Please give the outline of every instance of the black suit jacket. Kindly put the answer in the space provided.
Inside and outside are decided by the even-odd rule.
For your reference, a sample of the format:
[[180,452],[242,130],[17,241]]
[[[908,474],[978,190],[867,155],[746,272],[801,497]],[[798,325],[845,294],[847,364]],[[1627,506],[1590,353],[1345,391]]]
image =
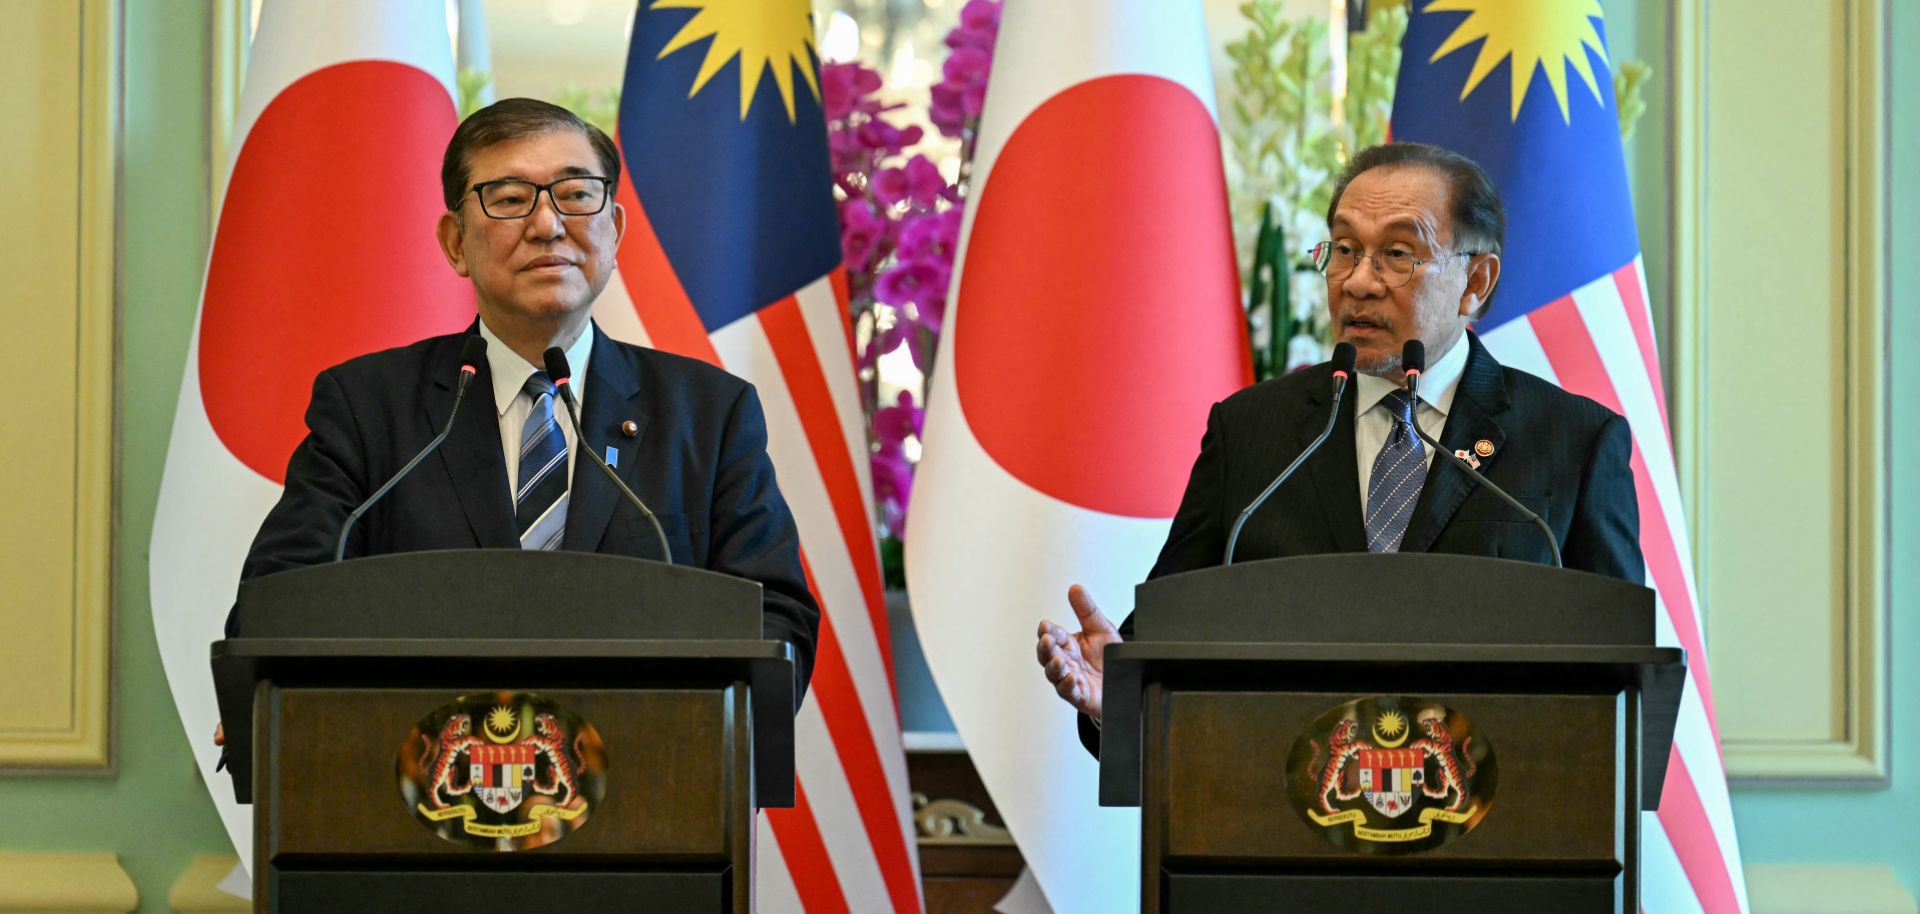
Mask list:
[[[704,362],[613,341],[596,327],[581,408],[582,446],[618,450],[617,473],[659,517],[677,562],[758,581],[763,585],[765,636],[792,642],[797,660],[797,686],[804,691],[810,672],[820,615],[799,563],[797,530],[766,451],[765,418],[752,385]],[[437,434],[452,407],[462,342],[471,330],[353,359],[318,375],[305,419],[310,432],[291,455],[283,495],[264,521],[244,564],[242,579],[330,561],[345,516]],[[488,363],[482,360],[447,441],[360,520],[346,545],[348,557],[426,550],[519,547]],[[563,549],[650,558],[661,556],[652,528],[585,455],[575,455]],[[635,437],[621,431],[628,419],[639,427]]]
[[[1470,350],[1439,442],[1450,452],[1490,441],[1494,454],[1480,458],[1480,472],[1543,518],[1561,542],[1564,567],[1643,582],[1630,428],[1624,418],[1592,400],[1569,393],[1537,376],[1500,365],[1470,331],[1463,340]],[[1198,457],[1165,544],[1148,579],[1221,564],[1227,536],[1238,514],[1324,427],[1331,397],[1332,367],[1325,363],[1245,388],[1212,407]],[[1356,399],[1351,386],[1326,443],[1248,520],[1237,546],[1235,561],[1366,550],[1355,445]],[[1399,551],[1463,554],[1551,563],[1551,551],[1537,528],[1447,460],[1435,454]],[[1098,755],[1098,732],[1083,714],[1082,740]],[[1131,615],[1119,626],[1123,638],[1132,635]]]

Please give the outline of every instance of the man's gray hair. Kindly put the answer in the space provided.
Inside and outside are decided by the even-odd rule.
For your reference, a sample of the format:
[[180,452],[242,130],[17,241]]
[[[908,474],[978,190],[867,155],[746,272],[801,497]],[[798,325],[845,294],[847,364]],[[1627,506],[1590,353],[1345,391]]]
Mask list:
[[[1504,209],[1497,189],[1487,174],[1471,159],[1438,146],[1409,142],[1394,142],[1369,147],[1356,154],[1338,176],[1327,211],[1327,222],[1330,230],[1341,198],[1349,183],[1360,174],[1376,168],[1396,166],[1420,166],[1434,169],[1446,179],[1449,189],[1449,215],[1452,246],[1455,251],[1473,254],[1488,253],[1499,255],[1502,250],[1506,220]],[[1478,320],[1490,310],[1492,295],[1490,291],[1473,317]]]

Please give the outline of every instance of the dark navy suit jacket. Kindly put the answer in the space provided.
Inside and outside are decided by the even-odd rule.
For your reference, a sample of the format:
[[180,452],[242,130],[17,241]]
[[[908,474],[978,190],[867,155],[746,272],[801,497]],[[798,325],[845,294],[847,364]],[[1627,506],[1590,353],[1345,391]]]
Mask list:
[[[1470,351],[1439,441],[1448,451],[1471,450],[1483,439],[1494,447],[1478,470],[1547,522],[1561,544],[1564,567],[1643,582],[1631,433],[1627,420],[1591,399],[1574,395],[1535,375],[1501,366],[1470,331],[1462,341]],[[1323,429],[1332,397],[1330,364],[1325,363],[1245,388],[1213,406],[1189,482],[1149,579],[1220,564],[1231,525],[1241,510]],[[1312,554],[1366,551],[1355,439],[1356,403],[1351,386],[1325,444],[1250,518],[1237,545],[1235,562]],[[1464,554],[1551,564],[1551,551],[1539,530],[1442,456],[1435,454],[1399,551]],[[1098,755],[1098,732],[1082,714],[1082,741]],[[1119,627],[1123,638],[1132,637],[1131,615]]]
[[[754,580],[763,585],[765,636],[793,643],[800,690],[808,681],[820,617],[799,561],[797,531],[766,450],[766,423],[752,385],[704,362],[613,341],[593,325],[593,347],[581,406],[582,446],[617,450],[616,472],[659,517],[676,562]],[[285,491],[259,530],[243,568],[242,579],[331,561],[337,536],[348,513],[430,441],[444,424],[453,403],[463,332],[351,359],[318,375],[305,419],[309,432],[289,461]],[[519,547],[488,363],[483,359],[447,441],[359,521],[346,547],[348,557],[426,550]],[[576,455],[562,549],[658,559],[661,550],[650,525],[584,455]],[[639,428],[633,437],[621,430],[629,419]]]

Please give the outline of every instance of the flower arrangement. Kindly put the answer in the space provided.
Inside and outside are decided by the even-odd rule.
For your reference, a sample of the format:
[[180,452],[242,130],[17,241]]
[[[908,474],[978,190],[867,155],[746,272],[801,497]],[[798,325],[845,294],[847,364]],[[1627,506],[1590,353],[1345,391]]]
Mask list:
[[1385,137],[1407,14],[1403,7],[1375,8],[1364,30],[1346,35],[1346,94],[1336,109],[1329,23],[1315,17],[1293,18],[1284,13],[1282,0],[1250,0],[1239,7],[1250,31],[1226,48],[1232,62],[1233,101],[1223,131],[1232,217],[1242,273],[1256,378],[1265,378],[1324,359],[1329,331],[1324,286],[1307,258],[1307,241],[1324,232],[1321,221],[1331,197],[1332,181],[1353,150],[1380,142]]
[[[860,387],[869,422],[872,470],[888,583],[899,583],[898,540],[904,524],[923,417],[924,378],[931,373],[958,243],[968,169],[1000,17],[999,0],[969,0],[945,42],[950,51],[939,81],[930,88],[927,117],[943,136],[960,142],[960,165],[951,179],[927,154],[907,152],[927,137],[921,127],[896,123],[902,104],[881,101],[882,80],[878,71],[854,61],[823,64],[821,88],[842,231],[841,241],[856,339]],[[883,385],[880,360],[904,348],[920,378]],[[897,387],[890,398],[883,396],[886,387]]]

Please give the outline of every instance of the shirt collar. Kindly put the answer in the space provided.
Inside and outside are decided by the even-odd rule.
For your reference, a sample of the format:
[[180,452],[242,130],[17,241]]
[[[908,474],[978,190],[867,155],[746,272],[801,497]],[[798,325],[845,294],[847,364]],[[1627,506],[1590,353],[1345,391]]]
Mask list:
[[[537,370],[544,370],[544,366],[534,366],[497,337],[482,318],[478,321],[480,334],[487,342],[487,356],[497,412],[502,417],[523,389],[529,377]],[[576,400],[584,397],[585,382],[593,339],[593,323],[589,321],[578,336],[567,348],[566,353],[572,377],[569,383],[574,388]]]
[[[1422,375],[1419,387],[1419,399],[1444,416],[1449,415],[1452,402],[1462,375],[1470,346],[1467,336],[1463,334],[1441,359],[1430,365]],[[1400,388],[1391,381],[1368,374],[1357,373],[1356,415],[1363,414],[1375,406],[1392,391]]]

